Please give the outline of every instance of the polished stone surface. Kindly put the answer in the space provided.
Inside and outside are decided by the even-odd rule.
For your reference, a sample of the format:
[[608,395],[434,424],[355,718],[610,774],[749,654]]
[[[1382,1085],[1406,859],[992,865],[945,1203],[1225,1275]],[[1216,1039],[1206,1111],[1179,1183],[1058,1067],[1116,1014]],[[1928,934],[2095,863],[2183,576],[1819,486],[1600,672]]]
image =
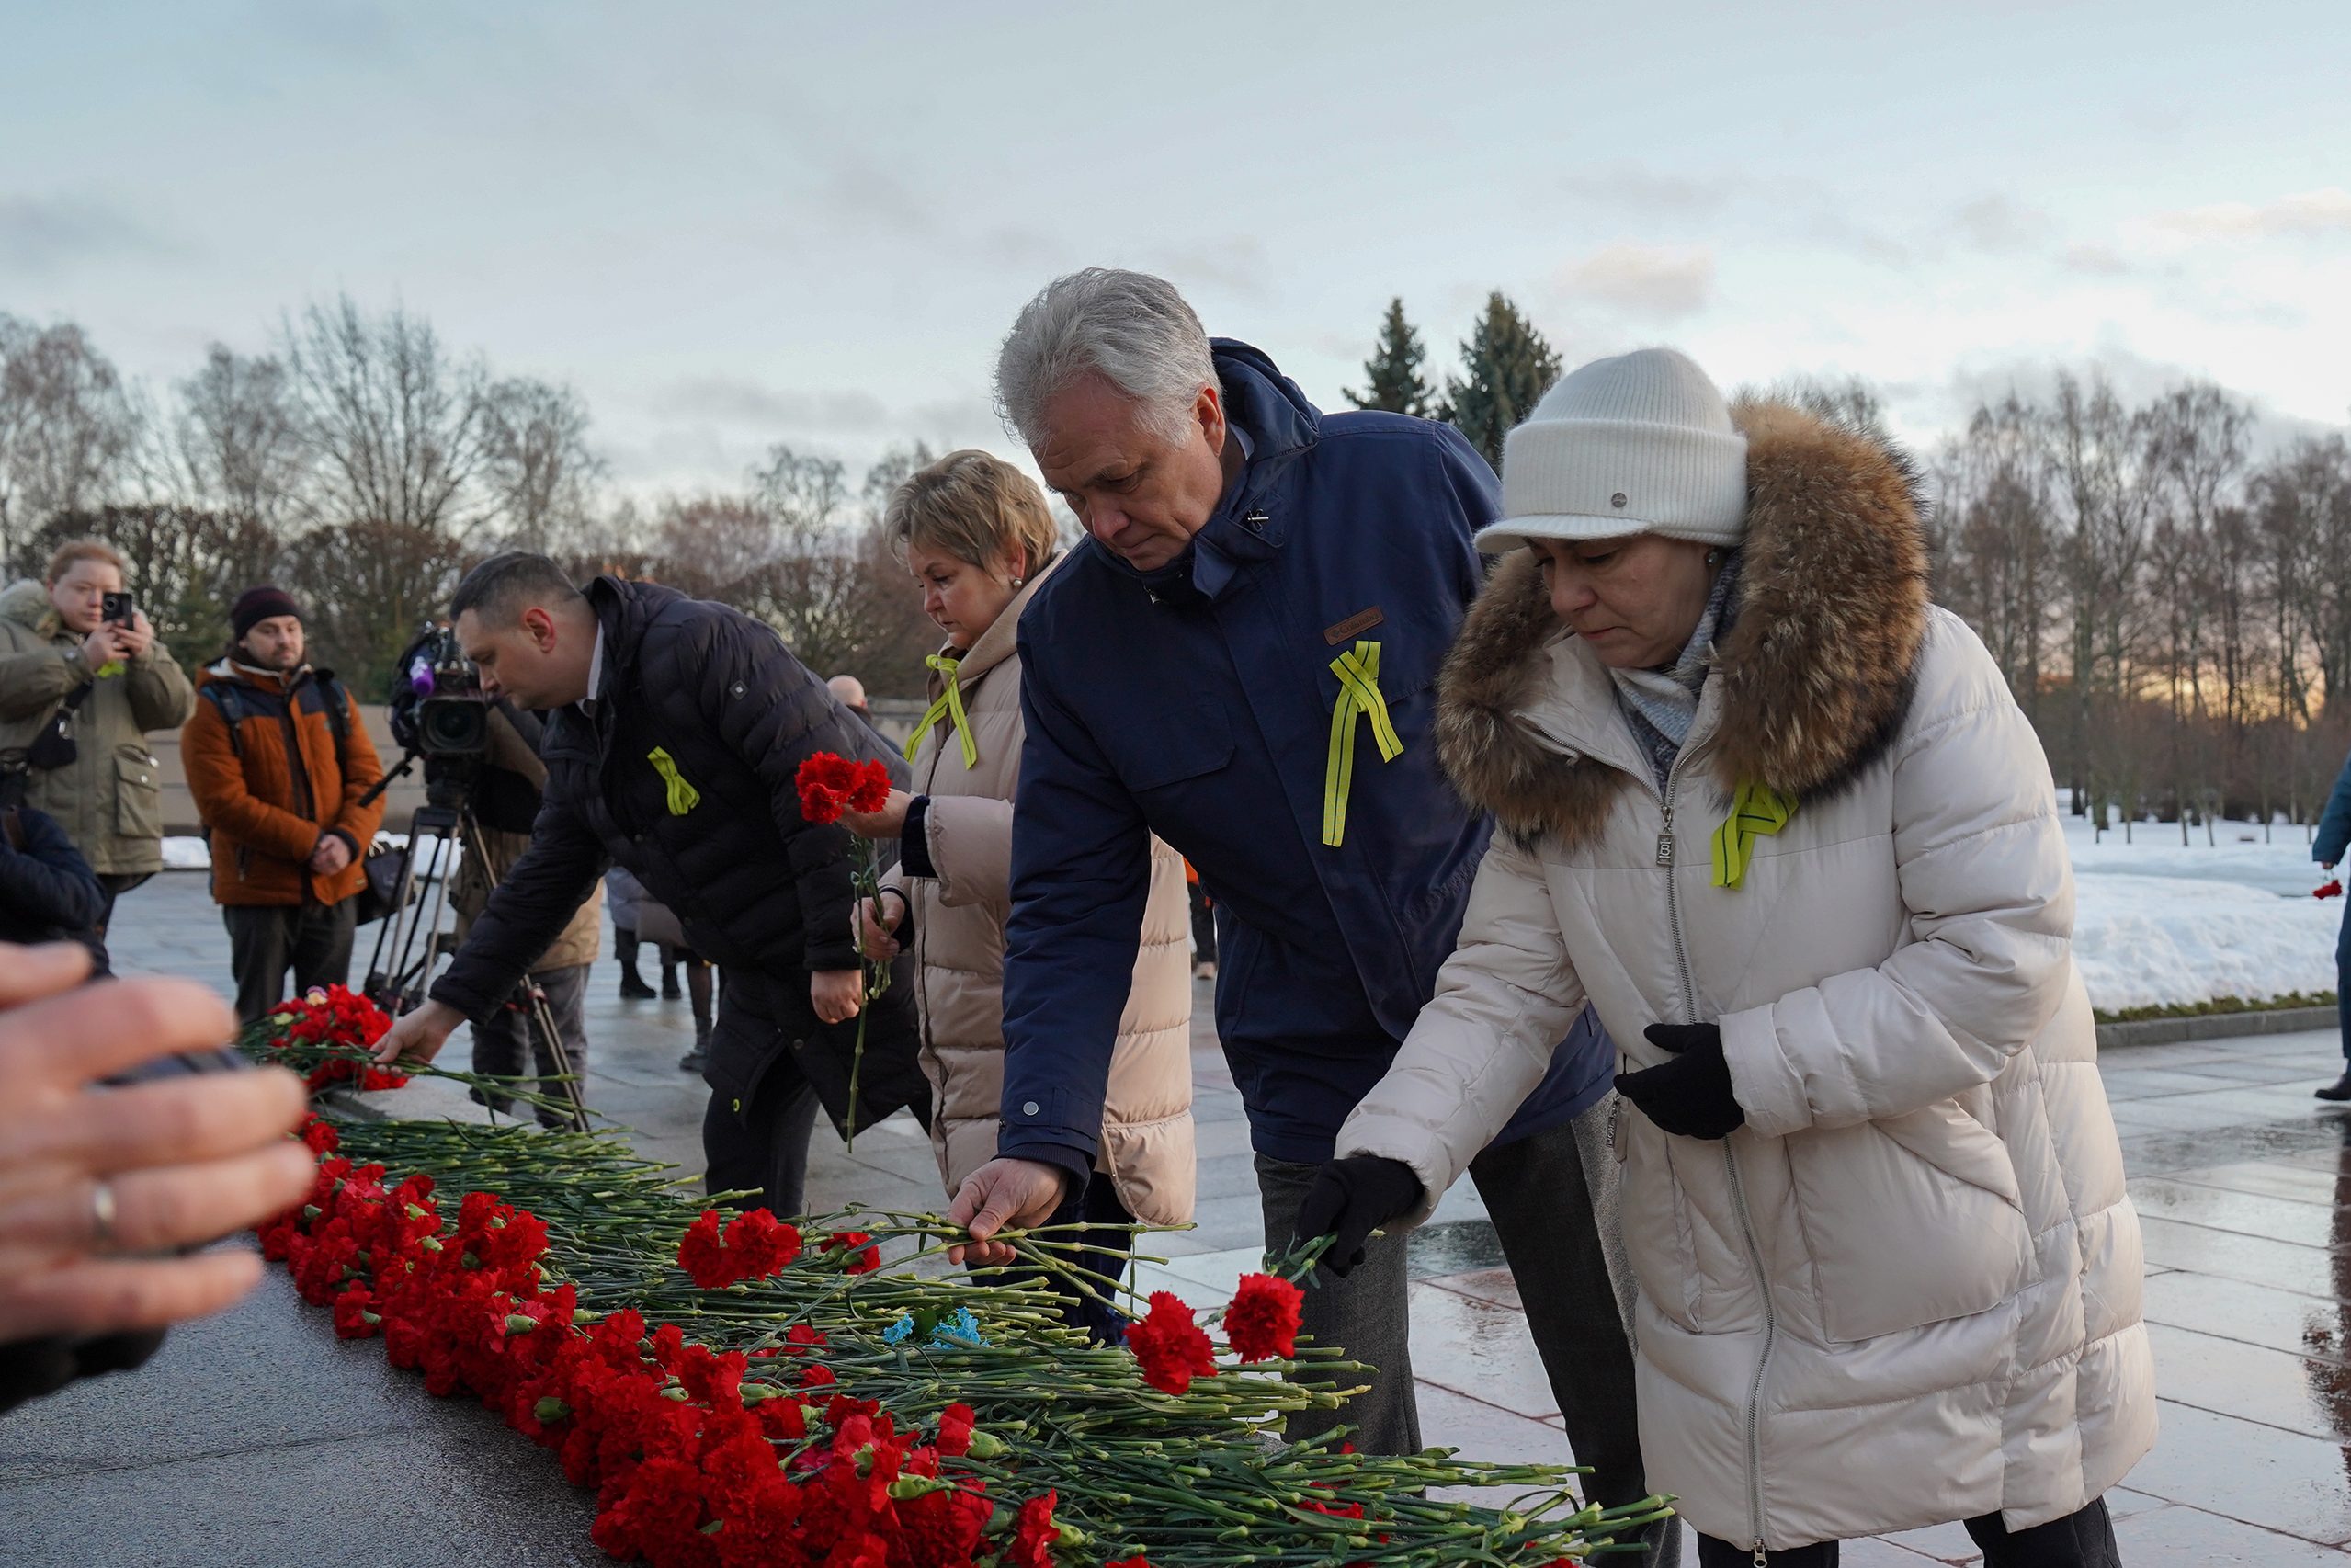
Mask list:
[[[2146,1312],[2156,1354],[2164,1427],[2157,1449],[2109,1499],[2130,1564],[2343,1563],[2351,1540],[2351,1116],[2308,1095],[2342,1068],[2334,1036],[2312,1032],[2118,1049],[2102,1062],[2147,1237]],[[153,1564],[439,1563],[467,1556],[528,1564],[602,1562],[586,1540],[587,1500],[562,1485],[551,1462],[471,1406],[431,1400],[369,1346],[344,1346],[276,1278],[254,1301],[216,1323],[183,1329],[146,1373],[90,1383],[0,1423],[0,1561],[89,1568]],[[1569,1460],[1569,1448],[1491,1229],[1466,1182],[1413,1243],[1414,1355],[1427,1438],[1482,1458]],[[1137,1284],[1214,1305],[1262,1260],[1245,1120],[1209,1024],[1204,985],[1193,1036],[1202,1196],[1194,1230],[1150,1238]],[[692,1033],[685,1003],[619,1002],[617,966],[606,959],[591,982],[591,1103],[632,1128],[647,1151],[698,1172],[701,1087],[675,1067]],[[199,877],[168,874],[124,900],[116,941],[123,971],[181,972],[226,989],[226,940]],[[903,1119],[861,1134],[853,1153],[821,1131],[812,1158],[811,1205],[861,1201],[934,1210],[945,1201],[926,1138]],[[1952,1525],[1845,1546],[1844,1562],[1859,1567],[1981,1561],[1963,1530]]]

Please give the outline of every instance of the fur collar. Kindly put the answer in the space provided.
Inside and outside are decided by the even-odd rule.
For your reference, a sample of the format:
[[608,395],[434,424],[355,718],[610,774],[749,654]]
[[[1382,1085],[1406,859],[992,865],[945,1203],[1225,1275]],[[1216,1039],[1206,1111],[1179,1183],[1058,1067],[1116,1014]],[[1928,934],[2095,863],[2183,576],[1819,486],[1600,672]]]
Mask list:
[[[1882,752],[1907,711],[1926,624],[1929,562],[1914,470],[1894,448],[1783,403],[1741,403],[1733,417],[1748,439],[1748,527],[1735,624],[1718,648],[1708,703],[1721,715],[1711,740],[1713,772],[1725,790],[1753,779],[1802,801],[1833,794]],[[1560,629],[1530,551],[1507,556],[1472,608],[1440,676],[1436,736],[1440,760],[1465,800],[1521,838],[1550,836],[1571,846],[1596,834],[1628,773],[1576,748],[1531,712],[1566,679],[1576,732],[1621,723],[1596,661]]]

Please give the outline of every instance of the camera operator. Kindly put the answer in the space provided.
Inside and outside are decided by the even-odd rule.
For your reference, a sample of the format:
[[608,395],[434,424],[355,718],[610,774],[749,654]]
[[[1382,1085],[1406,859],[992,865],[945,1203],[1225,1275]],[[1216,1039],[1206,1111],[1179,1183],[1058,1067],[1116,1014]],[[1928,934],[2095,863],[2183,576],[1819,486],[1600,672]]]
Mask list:
[[[838,1123],[849,1110],[848,1079],[863,986],[852,935],[848,831],[802,820],[794,775],[814,752],[887,761],[892,756],[789,652],[772,629],[738,611],[652,585],[600,576],[583,593],[546,557],[511,552],[483,562],[461,582],[452,605],[459,640],[489,692],[552,714],[543,755],[550,774],[530,847],[496,892],[428,1002],[396,1021],[378,1056],[431,1058],[460,1019],[485,1017],[568,921],[609,859],[632,871],[651,896],[678,915],[690,948],[721,965],[726,979],[705,1075],[713,1091],[703,1126],[710,1190],[758,1189],[778,1214],[801,1211],[810,1131],[819,1100]],[[865,1128],[903,1104],[927,1119],[929,1091],[917,1065],[908,978],[874,1003],[859,1081],[855,1124]]]
[[293,994],[318,985],[346,983],[366,851],[381,822],[380,801],[359,802],[382,774],[378,757],[346,690],[333,674],[307,664],[303,624],[294,600],[276,586],[261,585],[243,593],[232,608],[233,643],[223,656],[199,673],[196,708],[182,734],[182,756],[187,781],[210,845],[212,890],[231,937],[239,1019],[250,1022],[284,998],[287,970],[293,971]]
[[194,701],[188,680],[125,591],[123,557],[103,541],[81,539],[63,545],[51,555],[42,582],[20,581],[0,595],[0,748],[24,748],[29,768],[22,801],[53,817],[98,878],[103,898],[93,935],[102,940],[116,898],[162,869],[161,773],[143,735],[184,723]]
[[[500,699],[486,708],[487,750],[465,796],[477,830],[453,878],[450,897],[458,915],[457,937],[461,944],[499,885],[528,849],[548,775],[539,755],[545,732],[542,719]],[[543,994],[570,1072],[584,1080],[586,1064],[585,999],[587,978],[600,948],[601,895],[596,889],[574,910],[568,923],[528,971]],[[533,1071],[546,1076],[562,1071],[551,1046],[525,1011],[511,1003],[472,1024],[474,1072],[514,1078]],[[562,1112],[540,1106],[538,1119],[548,1126],[570,1125]],[[541,1083],[537,1092],[561,1099],[560,1085]],[[510,1105],[493,1096],[489,1103],[503,1111]]]

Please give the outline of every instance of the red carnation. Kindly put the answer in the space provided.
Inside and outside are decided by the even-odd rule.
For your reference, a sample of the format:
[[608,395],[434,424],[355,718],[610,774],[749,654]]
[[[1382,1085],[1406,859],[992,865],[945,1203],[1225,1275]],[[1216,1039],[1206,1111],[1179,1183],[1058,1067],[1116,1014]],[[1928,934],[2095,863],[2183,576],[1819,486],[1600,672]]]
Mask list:
[[701,1289],[716,1289],[733,1281],[733,1275],[721,1241],[718,1212],[706,1209],[683,1234],[677,1253],[677,1263]]
[[849,1254],[846,1265],[846,1272],[853,1274],[870,1273],[880,1267],[878,1246],[873,1245],[870,1233],[847,1232],[830,1234],[823,1243],[821,1250],[827,1253],[844,1249]]
[[332,1123],[313,1115],[306,1117],[299,1131],[301,1141],[317,1155],[332,1154],[339,1146],[339,1134]]
[[1018,1568],[1054,1568],[1051,1549],[1059,1540],[1060,1528],[1051,1517],[1057,1502],[1057,1492],[1050,1491],[1042,1496],[1027,1501],[1019,1509],[1015,1539],[1006,1551],[1004,1561]]
[[952,1457],[959,1457],[969,1451],[973,1432],[976,1416],[972,1407],[960,1402],[949,1404],[939,1417],[937,1446],[940,1452]]
[[1244,1363],[1278,1358],[1288,1358],[1295,1355],[1295,1341],[1301,1321],[1302,1293],[1295,1284],[1272,1276],[1255,1272],[1242,1277],[1236,1295],[1224,1314],[1223,1324],[1228,1341]]
[[1129,1325],[1126,1337],[1150,1386],[1173,1395],[1186,1392],[1193,1377],[1210,1375],[1215,1369],[1211,1342],[1195,1322],[1193,1309],[1170,1291],[1152,1292],[1148,1315],[1141,1321]]
[[739,1278],[766,1278],[792,1263],[801,1252],[801,1239],[796,1228],[778,1221],[764,1207],[743,1213],[728,1225],[725,1234],[725,1250],[738,1257]]
[[845,809],[866,813],[880,810],[887,806],[891,787],[887,767],[880,762],[852,762],[833,753],[815,753],[798,768],[795,779],[804,819],[814,824],[836,823]]

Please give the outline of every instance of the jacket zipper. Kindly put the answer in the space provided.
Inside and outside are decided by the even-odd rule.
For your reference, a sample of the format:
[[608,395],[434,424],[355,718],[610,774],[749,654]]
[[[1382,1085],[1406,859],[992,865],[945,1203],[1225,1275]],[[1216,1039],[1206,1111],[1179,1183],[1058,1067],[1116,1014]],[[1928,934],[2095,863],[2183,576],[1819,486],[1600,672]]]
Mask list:
[[[1766,1562],[1760,1471],[1760,1394],[1777,1335],[1777,1316],[1735,1155],[1727,1138],[1721,1145],[1733,1209],[1755,1276],[1766,1322],[1765,1338],[1750,1384],[1745,1411],[1745,1427],[1752,1526],[1751,1548],[1755,1568],[1764,1568]],[[1661,798],[1664,826],[1657,845],[1656,860],[1666,875],[1666,901],[1686,1022],[1697,1022],[1698,1009],[1679,915],[1675,866],[1676,844],[1673,829],[1675,797],[1682,760],[1688,755],[1687,746],[1669,773]]]

